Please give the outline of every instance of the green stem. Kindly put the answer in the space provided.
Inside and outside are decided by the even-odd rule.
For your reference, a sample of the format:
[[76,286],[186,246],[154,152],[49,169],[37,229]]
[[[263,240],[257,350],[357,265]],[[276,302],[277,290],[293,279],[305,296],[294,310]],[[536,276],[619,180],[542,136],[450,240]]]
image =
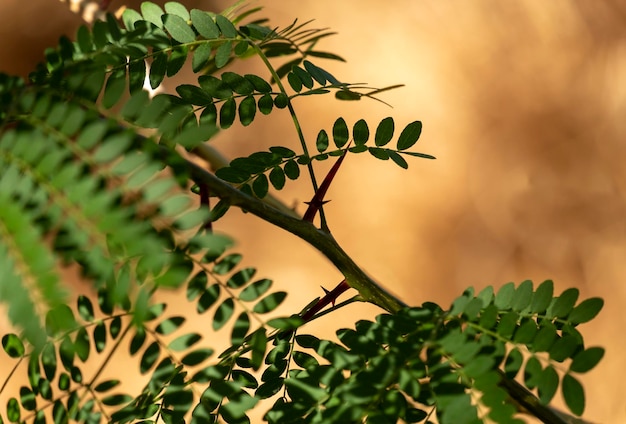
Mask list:
[[[302,147],[304,154],[310,158],[310,157],[302,129],[290,99],[278,75],[268,59],[258,45],[254,43],[250,43],[253,47],[258,55],[269,70],[273,78],[280,90],[288,99],[287,105]],[[310,176],[314,192],[317,194],[318,186],[311,161],[307,162],[307,168]],[[322,205],[319,210],[322,231],[329,232],[329,230]]]

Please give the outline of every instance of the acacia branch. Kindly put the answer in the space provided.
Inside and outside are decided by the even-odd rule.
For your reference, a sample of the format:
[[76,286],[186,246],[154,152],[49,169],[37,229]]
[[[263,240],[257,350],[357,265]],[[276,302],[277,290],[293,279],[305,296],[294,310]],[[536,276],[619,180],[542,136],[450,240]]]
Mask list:
[[[240,191],[194,163],[187,161],[187,165],[193,180],[197,183],[206,184],[215,195],[235,206],[242,208],[256,216],[299,237],[320,251],[326,258],[330,260],[343,275],[350,286],[358,291],[363,300],[374,304],[391,313],[397,312],[408,305],[384,289],[361,269],[341,247],[330,233],[317,228],[311,223],[295,217],[291,214],[287,214],[264,202]],[[524,410],[548,424],[566,424],[575,418],[542,404],[536,396],[514,380],[508,378],[500,371],[501,384],[515,403]]]

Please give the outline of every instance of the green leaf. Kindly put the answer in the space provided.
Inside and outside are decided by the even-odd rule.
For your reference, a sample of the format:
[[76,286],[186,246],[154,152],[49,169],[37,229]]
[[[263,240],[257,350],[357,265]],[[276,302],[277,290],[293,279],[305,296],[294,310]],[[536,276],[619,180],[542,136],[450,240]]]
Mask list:
[[270,84],[259,76],[252,74],[247,74],[243,76],[247,80],[253,85],[254,89],[260,93],[264,93],[266,94],[272,92],[272,88]]
[[536,334],[531,347],[534,352],[538,352],[549,351],[555,341],[557,337],[556,329],[553,324],[549,323],[542,326]]
[[220,109],[220,114],[219,118],[220,122],[220,126],[222,129],[226,129],[230,127],[233,123],[235,119],[236,113],[236,103],[234,99],[230,98],[224,103]]
[[198,349],[190,352],[183,357],[181,361],[184,365],[190,366],[194,366],[199,364],[207,359],[213,355],[214,351],[208,348],[204,348],[202,349]]
[[215,19],[216,23],[220,30],[223,35],[227,38],[235,38],[237,35],[237,31],[234,25],[225,16],[221,15],[216,15]]
[[404,169],[408,169],[408,164],[404,158],[400,155],[394,151],[391,150],[387,150],[390,159],[399,166]]
[[253,122],[256,112],[256,102],[253,96],[249,95],[240,102],[239,107],[239,115],[240,121],[243,126],[247,126]]
[[15,358],[21,357],[25,354],[25,349],[23,344],[21,340],[17,335],[11,333],[9,334],[5,334],[2,338],[2,345],[4,350],[10,357]]
[[186,7],[181,4],[177,2],[170,1],[170,2],[165,3],[164,7],[166,12],[169,14],[176,15],[180,17],[186,21],[190,19],[190,15]]
[[106,345],[107,332],[106,331],[106,326],[104,322],[99,322],[94,329],[93,337],[95,345],[96,350],[99,354],[103,351]]
[[585,404],[585,397],[583,388],[579,381],[569,374],[565,374],[562,383],[562,393],[566,404],[572,413],[579,416],[584,412]]
[[379,124],[376,131],[375,138],[375,146],[384,146],[389,143],[393,136],[394,132],[394,123],[393,118],[387,117],[382,120]]
[[219,30],[217,26],[211,17],[207,12],[196,9],[192,9],[190,15],[192,23],[200,35],[208,39],[215,39],[219,37]]
[[291,161],[286,162],[284,166],[284,171],[288,179],[295,180],[300,176],[300,171],[299,166],[297,162],[293,160],[289,160]]
[[85,328],[81,327],[78,331],[74,342],[74,346],[75,352],[82,362],[84,362],[88,359],[90,351],[90,338]]
[[60,304],[47,312],[45,322],[47,333],[52,336],[56,335],[61,332],[73,328],[77,325],[72,310],[66,304]]
[[231,277],[226,283],[228,287],[233,288],[240,288],[246,285],[256,273],[256,268],[249,267],[240,270],[231,276]]
[[269,175],[269,179],[273,187],[277,190],[281,190],[285,186],[286,180],[284,171],[278,166],[275,166],[271,171]]
[[277,108],[282,109],[288,106],[289,100],[288,96],[283,93],[278,93],[280,94],[277,94],[274,100],[274,103]]
[[421,121],[415,121],[406,126],[400,135],[397,144],[397,150],[405,150],[413,146],[418,140],[421,134],[422,129],[422,125]]
[[591,347],[579,352],[574,356],[569,368],[569,372],[584,373],[589,371],[595,367],[603,357],[605,352],[603,348],[599,347]]
[[388,160],[390,156],[389,155],[389,150],[376,147],[369,147],[368,150],[369,153],[376,158],[382,160]]
[[566,319],[574,324],[579,324],[584,323],[590,321],[595,318],[602,308],[604,304],[603,299],[599,298],[591,298],[583,301],[572,310]]
[[190,43],[196,40],[195,34],[191,28],[184,19],[179,16],[171,14],[165,14],[162,18],[165,28],[169,33],[173,39],[181,43]]
[[122,15],[122,20],[124,24],[125,28],[131,31],[135,28],[135,23],[139,21],[143,21],[143,17],[136,11],[132,9],[126,8],[125,9]]
[[547,367],[543,372],[539,380],[538,389],[539,397],[543,405],[548,405],[554,396],[558,388],[559,384],[559,377],[556,371],[553,367]]
[[7,403],[6,412],[8,421],[14,423],[19,422],[21,415],[21,410],[18,402],[16,398],[10,398]]
[[553,294],[553,282],[550,280],[546,280],[538,286],[536,291],[534,292],[530,308],[530,312],[535,313],[540,313],[545,312],[552,300]]
[[181,316],[176,316],[164,320],[155,328],[155,332],[162,335],[166,335],[170,334],[175,331],[185,322],[185,318]]
[[316,142],[316,145],[317,149],[320,153],[326,151],[329,145],[329,139],[328,135],[326,131],[322,129],[318,134]]
[[314,84],[313,78],[312,77],[308,72],[296,65],[295,64],[292,68],[292,73],[296,75],[301,82],[302,85],[308,89],[312,88]]
[[117,104],[124,92],[126,85],[126,68],[112,72],[108,79],[105,86],[104,93],[102,100],[102,105],[108,109],[112,107]]
[[212,324],[213,330],[217,331],[223,327],[232,316],[234,312],[234,302],[232,298],[227,298],[222,302],[216,310],[213,319]]
[[215,66],[219,69],[225,66],[229,62],[232,48],[232,44],[229,40],[220,45],[216,50],[215,57]]
[[83,295],[80,295],[77,300],[77,309],[79,314],[84,321],[89,322],[93,321],[94,317],[94,311],[92,303],[89,298]]
[[312,63],[307,60],[303,60],[303,65],[306,70],[320,85],[324,86],[327,81],[326,76],[326,72]]
[[262,314],[270,312],[277,308],[283,302],[288,293],[281,291],[270,294],[254,305],[253,310],[255,313]]
[[220,99],[228,99],[232,97],[233,93],[230,87],[225,83],[221,80],[213,76],[208,75],[204,75],[199,77],[198,81],[202,89],[206,91],[210,95],[215,98]]
[[144,343],[146,339],[146,333],[143,327],[137,328],[137,329],[135,334],[131,340],[129,351],[131,356],[136,354],[140,350]]
[[292,72],[289,72],[287,75],[288,82],[291,87],[295,92],[299,92],[302,90],[302,86],[303,86],[302,82],[298,76]]
[[221,291],[220,287],[217,283],[212,285],[201,295],[197,305],[197,313],[203,313],[209,309],[217,300]]
[[41,355],[41,360],[45,375],[47,380],[53,380],[55,376],[57,367],[57,358],[55,350],[53,344],[47,344],[43,349]]
[[151,2],[148,1],[141,4],[140,9],[145,20],[150,22],[157,26],[157,27],[162,28],[163,26],[161,18],[164,12],[159,6]]
[[231,271],[236,266],[240,263],[243,258],[242,254],[233,253],[235,254],[230,254],[224,257],[220,260],[214,265],[213,272],[219,275],[224,275]]
[[359,119],[355,124],[353,128],[353,135],[354,141],[356,145],[364,144],[368,141],[370,133],[369,132],[369,128],[366,121],[363,119]]
[[579,295],[579,290],[575,288],[571,288],[564,291],[550,306],[547,311],[547,315],[552,317],[564,318],[571,313],[577,300]]
[[243,343],[244,339],[248,333],[250,329],[250,319],[247,312],[243,311],[237,318],[233,327],[231,335],[231,345],[235,346]]
[[270,114],[272,110],[274,105],[274,101],[271,95],[272,94],[267,93],[262,96],[258,99],[258,105],[259,111],[265,115],[266,115]]
[[172,341],[168,345],[168,349],[175,351],[183,351],[187,350],[199,341],[201,340],[202,336],[197,333],[189,333],[178,337]]
[[348,128],[346,122],[343,118],[338,118],[335,122],[333,126],[333,140],[336,146],[339,148],[343,147],[348,141],[349,137],[349,133]]
[[580,345],[578,338],[569,334],[565,334],[553,344],[549,350],[550,358],[556,361],[561,362],[570,357],[576,352]]
[[512,304],[512,308],[517,311],[521,311],[527,308],[531,303],[532,298],[533,294],[533,284],[531,280],[526,280],[519,285],[515,292],[515,297]]
[[541,380],[543,370],[539,361],[536,357],[532,356],[527,360],[524,371],[524,379],[526,386],[530,389],[532,389],[538,385]]
[[160,356],[160,346],[158,342],[154,340],[148,347],[145,351],[140,361],[140,370],[141,374],[144,374],[150,370],[154,365]]
[[269,189],[269,185],[268,178],[263,174],[259,174],[254,180],[252,184],[252,188],[254,193],[257,197],[263,199],[268,193]]
[[117,386],[120,384],[120,380],[112,379],[111,380],[107,380],[103,381],[97,385],[96,385],[94,389],[95,391],[100,393],[108,391]]
[[207,93],[200,88],[196,86],[187,84],[183,84],[176,87],[176,91],[180,96],[183,100],[190,104],[204,106],[213,103],[213,100],[211,96],[207,95]]
[[207,65],[210,59],[212,52],[212,48],[210,44],[206,43],[198,46],[198,48],[194,51],[193,55],[192,64],[192,68],[193,72],[199,72],[203,70]]
[[221,76],[223,82],[227,84],[230,89],[234,92],[241,95],[248,96],[254,92],[254,85],[246,78],[240,75],[233,72],[224,72]]
[[239,299],[246,302],[252,301],[257,299],[269,290],[272,285],[272,280],[267,279],[263,279],[255,282],[250,285],[243,290],[239,295]]
[[510,282],[502,286],[499,290],[495,298],[494,303],[500,310],[505,310],[511,308],[514,300],[515,294],[515,287],[514,283]]
[[521,326],[519,326],[515,332],[513,339],[516,343],[526,344],[530,344],[533,340],[537,332],[537,325],[534,320],[530,319],[525,321]]
[[169,77],[176,75],[182,68],[186,62],[187,59],[188,49],[186,46],[178,46],[172,49],[170,53],[169,59],[167,65],[167,70],[166,75]]

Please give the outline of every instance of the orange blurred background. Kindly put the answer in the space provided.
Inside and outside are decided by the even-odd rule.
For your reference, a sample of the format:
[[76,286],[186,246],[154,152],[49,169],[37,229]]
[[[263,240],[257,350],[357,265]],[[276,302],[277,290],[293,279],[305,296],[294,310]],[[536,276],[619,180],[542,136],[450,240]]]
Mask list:
[[[435,155],[436,162],[410,157],[408,171],[365,155],[348,157],[329,191],[326,211],[332,233],[347,252],[373,276],[411,305],[431,300],[446,306],[469,285],[479,289],[512,281],[554,279],[558,293],[568,287],[579,287],[582,297],[601,296],[607,305],[596,321],[581,327],[589,345],[603,345],[608,352],[598,368],[582,378],[587,394],[586,418],[601,423],[626,423],[626,406],[621,389],[626,379],[626,367],[623,361],[626,295],[626,169],[623,164],[626,147],[626,1],[557,0],[553,2],[481,0],[469,2],[434,0],[382,2],[366,0],[276,2],[268,0],[251,3],[263,6],[273,25],[286,26],[295,18],[338,31],[338,35],[322,40],[320,47],[343,56],[348,63],[316,61],[342,81],[368,83],[376,88],[401,83],[406,87],[380,95],[393,109],[374,101],[342,102],[326,97],[297,99],[295,106],[312,147],[318,130],[331,128],[336,117],[343,116],[349,125],[364,117],[372,129],[384,117],[393,116],[399,129],[413,120],[423,120],[423,136],[412,150]],[[293,312],[321,293],[320,285],[330,288],[341,280],[339,273],[317,252],[294,237],[237,210],[217,224],[218,229],[235,236],[246,265],[257,266],[260,275],[275,279],[276,286],[293,290],[286,313]],[[62,33],[72,37],[81,20],[57,0],[1,0],[0,13],[0,71],[26,74]],[[285,111],[258,117],[250,127],[235,126],[213,142],[232,158],[277,144],[297,148],[297,136]],[[328,335],[378,311],[365,305],[355,305],[312,324],[309,329]],[[283,201],[304,213],[303,203],[313,192],[304,179],[277,194]],[[231,3],[223,1],[184,0],[187,6],[219,11]],[[255,60],[236,65],[236,71],[269,75]],[[196,81],[190,72],[165,83],[171,91],[177,83]],[[321,163],[318,174],[323,176],[329,164]],[[139,1],[128,1],[129,6],[138,8]],[[124,1],[113,0],[112,9]]]

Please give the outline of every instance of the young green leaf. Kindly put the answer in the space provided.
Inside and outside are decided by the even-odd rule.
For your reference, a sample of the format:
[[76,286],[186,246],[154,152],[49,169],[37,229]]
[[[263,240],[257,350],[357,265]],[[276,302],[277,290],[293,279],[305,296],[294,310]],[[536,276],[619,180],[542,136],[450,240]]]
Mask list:
[[499,290],[495,298],[494,303],[499,309],[504,310],[511,308],[515,295],[515,287],[514,283],[510,282],[502,286]]

